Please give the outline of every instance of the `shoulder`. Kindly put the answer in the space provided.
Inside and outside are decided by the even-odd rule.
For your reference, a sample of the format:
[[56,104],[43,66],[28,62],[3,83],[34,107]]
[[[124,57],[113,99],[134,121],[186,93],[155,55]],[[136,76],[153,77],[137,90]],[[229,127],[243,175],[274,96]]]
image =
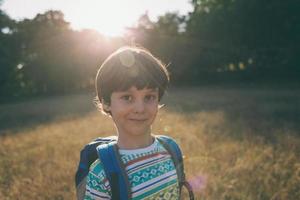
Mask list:
[[105,179],[106,177],[105,178],[105,173],[103,167],[103,165],[99,159],[96,159],[90,166],[89,170],[89,174],[91,174],[98,177],[98,178]]
[[172,138],[168,136],[163,135],[160,135],[156,136],[157,139],[168,152],[174,160],[175,164],[182,163],[183,161],[182,151],[180,147],[176,141]]
[[108,180],[106,177],[103,167],[103,166],[99,159],[96,160],[96,161],[91,164],[87,178],[86,191],[86,196],[97,197],[110,197],[110,188]]
[[177,142],[173,137],[165,135],[161,135],[157,134],[159,135],[155,135],[155,139],[156,137],[157,139],[166,141],[173,142],[177,143]]
[[180,149],[180,147],[177,141],[173,138],[169,136],[163,135],[157,135],[155,136],[158,141],[165,147],[169,147],[169,146],[175,149],[181,150]]

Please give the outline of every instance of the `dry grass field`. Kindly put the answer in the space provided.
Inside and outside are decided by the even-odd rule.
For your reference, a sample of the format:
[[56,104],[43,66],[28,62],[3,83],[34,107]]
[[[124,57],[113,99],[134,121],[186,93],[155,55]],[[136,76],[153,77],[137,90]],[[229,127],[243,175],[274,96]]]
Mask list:
[[[181,146],[185,155],[184,159],[187,175],[195,190],[197,199],[220,200],[293,200],[300,198],[300,91],[296,89],[290,90],[258,89],[183,88],[169,91],[163,101],[166,105],[160,112],[153,127],[153,133],[167,134],[175,138]],[[110,135],[115,132],[112,122],[108,117],[103,116],[93,107],[91,95],[82,94],[68,96],[45,98],[10,104],[0,104],[0,200],[56,199],[75,199],[74,176],[81,148],[95,137]]]

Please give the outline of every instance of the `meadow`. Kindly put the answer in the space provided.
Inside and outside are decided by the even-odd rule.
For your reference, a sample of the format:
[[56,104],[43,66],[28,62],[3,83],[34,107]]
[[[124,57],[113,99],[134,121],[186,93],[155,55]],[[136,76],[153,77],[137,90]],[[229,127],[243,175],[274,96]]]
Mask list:
[[[175,138],[181,146],[184,153],[184,161],[188,179],[192,184],[196,194],[196,199],[221,200],[290,200],[300,199],[300,89],[217,88],[213,86],[204,88],[190,88],[170,89],[166,94],[162,102],[167,105],[161,109],[153,126],[153,133],[166,134]],[[110,119],[97,111],[93,104],[93,95],[88,93],[54,97],[33,99],[20,102],[0,104],[0,200],[56,199],[75,199],[74,177],[81,148],[95,137],[111,135],[115,132],[114,127]]]

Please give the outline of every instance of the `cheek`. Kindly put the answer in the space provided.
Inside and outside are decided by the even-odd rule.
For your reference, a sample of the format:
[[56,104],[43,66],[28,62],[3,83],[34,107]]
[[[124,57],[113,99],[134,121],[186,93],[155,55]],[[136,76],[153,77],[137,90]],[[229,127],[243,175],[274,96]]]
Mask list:
[[125,107],[117,103],[115,103],[111,105],[111,112],[113,117],[116,117],[124,115],[124,113],[127,111],[123,108]]
[[149,111],[152,115],[156,115],[158,111],[158,104],[154,104],[156,105],[152,105],[149,107]]

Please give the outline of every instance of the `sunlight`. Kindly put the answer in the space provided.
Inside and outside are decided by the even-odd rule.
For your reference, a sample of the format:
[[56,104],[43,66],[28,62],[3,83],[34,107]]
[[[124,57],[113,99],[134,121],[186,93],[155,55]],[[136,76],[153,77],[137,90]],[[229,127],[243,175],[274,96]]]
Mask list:
[[136,20],[138,13],[136,12],[123,2],[121,1],[107,1],[91,0],[89,4],[85,3],[77,4],[76,7],[72,11],[72,16],[70,16],[68,20],[70,21],[72,26],[76,29],[88,28],[97,30],[103,34],[109,36],[118,36],[124,34],[124,28],[133,25]]
[[[43,13],[49,10],[59,10],[63,12],[66,21],[70,22],[71,28],[76,30],[89,29],[93,29],[107,36],[119,36],[126,32],[124,28],[133,26],[137,22],[138,18],[146,12],[148,12],[150,19],[155,21],[157,17],[169,11],[178,11],[183,15],[192,11],[192,5],[186,0],[172,0],[172,4],[169,0],[159,0],[159,7],[157,2],[155,3],[151,0],[116,0],[112,1],[106,0],[49,0],[28,0],[24,1],[16,0],[4,0],[3,2],[2,9],[13,18],[17,20],[21,20],[25,18],[34,18],[39,13]],[[5,29],[0,31],[4,32],[9,30]]]

